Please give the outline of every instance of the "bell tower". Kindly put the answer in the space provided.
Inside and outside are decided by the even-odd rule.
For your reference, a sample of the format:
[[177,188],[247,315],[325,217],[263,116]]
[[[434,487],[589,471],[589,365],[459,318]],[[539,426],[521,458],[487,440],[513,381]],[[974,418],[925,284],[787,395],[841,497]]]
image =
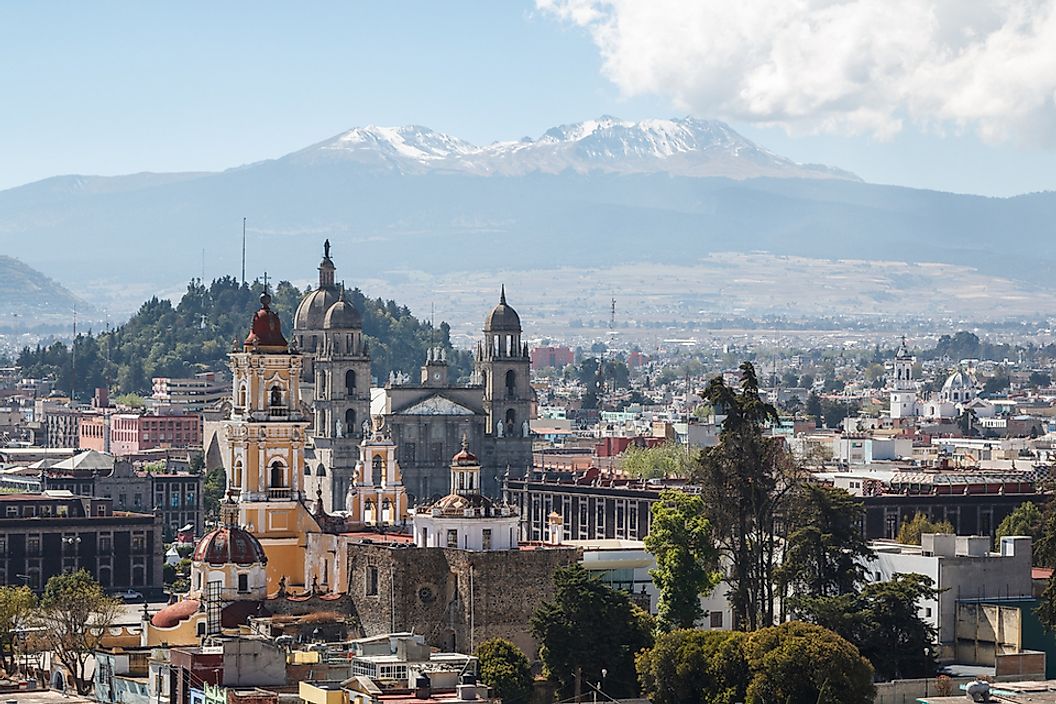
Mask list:
[[282,333],[278,315],[270,309],[271,297],[266,292],[260,296],[261,307],[254,316],[251,329],[240,350],[229,354],[233,394],[231,415],[223,424],[224,451],[228,496],[238,501],[238,522],[261,541],[268,556],[268,587],[275,589],[282,573],[296,581],[298,572],[284,557],[289,539],[302,537],[309,530],[320,530],[302,502],[307,496],[303,484],[306,432],[310,422],[301,413],[300,381],[302,356],[292,351]]
[[530,359],[527,347],[521,340],[522,329],[518,314],[507,302],[503,285],[499,303],[487,316],[483,330],[483,338],[476,351],[476,370],[478,378],[483,387],[483,403],[486,415],[486,434],[498,438],[529,438],[528,425],[534,393],[530,384]]

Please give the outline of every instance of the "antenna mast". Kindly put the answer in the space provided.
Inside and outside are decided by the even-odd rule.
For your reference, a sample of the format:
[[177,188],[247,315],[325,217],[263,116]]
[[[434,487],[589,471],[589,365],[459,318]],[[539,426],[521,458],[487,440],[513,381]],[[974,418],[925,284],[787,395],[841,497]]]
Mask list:
[[246,283],[245,272],[246,250],[246,217],[243,218],[242,242],[241,265],[241,283],[244,287]]

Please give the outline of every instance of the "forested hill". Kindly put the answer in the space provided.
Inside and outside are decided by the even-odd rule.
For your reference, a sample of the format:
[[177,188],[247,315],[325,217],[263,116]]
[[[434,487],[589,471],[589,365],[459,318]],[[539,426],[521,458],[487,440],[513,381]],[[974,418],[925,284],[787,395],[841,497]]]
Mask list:
[[[70,346],[60,341],[47,347],[23,348],[17,362],[25,376],[55,378],[61,390],[68,391],[75,378],[77,398],[87,401],[96,387],[108,386],[112,392],[149,394],[152,376],[187,376],[199,371],[223,369],[233,345],[245,339],[263,287],[259,281],[243,286],[232,277],[223,277],[206,286],[200,280],[191,281],[178,304],[154,297],[144,303],[128,322],[117,329],[93,335],[77,335],[72,356]],[[430,323],[415,318],[408,309],[390,300],[368,299],[357,289],[348,293],[348,299],[363,313],[364,331],[370,345],[373,375],[383,382],[394,369],[411,374],[424,362],[430,344],[448,348],[453,380],[470,373],[471,357],[467,352],[451,351],[448,323],[441,323],[434,332]],[[284,334],[291,339],[293,314],[304,292],[284,280],[272,289],[272,306],[282,320]]]

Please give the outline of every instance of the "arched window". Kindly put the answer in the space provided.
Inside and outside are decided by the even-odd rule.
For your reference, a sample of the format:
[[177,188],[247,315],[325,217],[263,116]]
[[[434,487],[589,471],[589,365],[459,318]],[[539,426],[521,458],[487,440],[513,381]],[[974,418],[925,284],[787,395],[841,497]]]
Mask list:
[[277,385],[271,387],[270,394],[270,405],[273,407],[282,406],[283,404],[281,388]]
[[515,371],[511,369],[506,372],[505,377],[505,385],[507,398],[514,398],[516,395],[516,375]]
[[237,488],[241,488],[242,484],[243,465],[241,460],[236,460],[233,468],[232,477],[233,487]]
[[375,487],[381,484],[383,468],[383,462],[381,454],[376,454],[372,460],[372,483]]
[[270,467],[270,488],[282,488],[286,486],[285,469],[281,461],[275,460]]
[[319,370],[319,389],[317,390],[317,394],[321,394],[323,389],[325,389],[326,385],[326,370]]
[[505,422],[508,433],[511,437],[517,435],[516,422],[516,414],[515,410],[511,408],[506,411],[505,418]]
[[311,466],[306,463],[305,462],[304,469],[304,476],[312,476],[312,473],[310,467]]
[[346,394],[350,397],[354,396],[356,391],[356,374],[354,370],[347,370],[345,376],[345,388]]
[[355,434],[356,426],[356,411],[350,408],[345,411],[344,424],[345,422],[345,432],[346,436],[352,436]]
[[325,477],[327,473],[326,474],[325,466],[321,463],[320,463],[317,469],[317,471],[316,476],[321,477]]
[[245,408],[247,401],[247,389],[244,383],[239,386],[238,395],[238,406],[241,408]]

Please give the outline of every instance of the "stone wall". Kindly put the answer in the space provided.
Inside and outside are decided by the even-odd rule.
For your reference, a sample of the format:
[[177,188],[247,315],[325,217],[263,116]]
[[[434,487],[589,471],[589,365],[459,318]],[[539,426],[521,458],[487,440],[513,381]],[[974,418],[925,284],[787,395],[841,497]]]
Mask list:
[[553,573],[561,567],[578,561],[578,552],[572,548],[549,548],[486,552],[475,552],[443,548],[395,547],[356,543],[349,545],[348,562],[350,607],[367,636],[397,631],[411,631],[424,635],[430,644],[448,650],[471,652],[475,645],[489,638],[500,637],[513,641],[532,659],[538,646],[530,634],[530,618],[542,603],[553,595]]

